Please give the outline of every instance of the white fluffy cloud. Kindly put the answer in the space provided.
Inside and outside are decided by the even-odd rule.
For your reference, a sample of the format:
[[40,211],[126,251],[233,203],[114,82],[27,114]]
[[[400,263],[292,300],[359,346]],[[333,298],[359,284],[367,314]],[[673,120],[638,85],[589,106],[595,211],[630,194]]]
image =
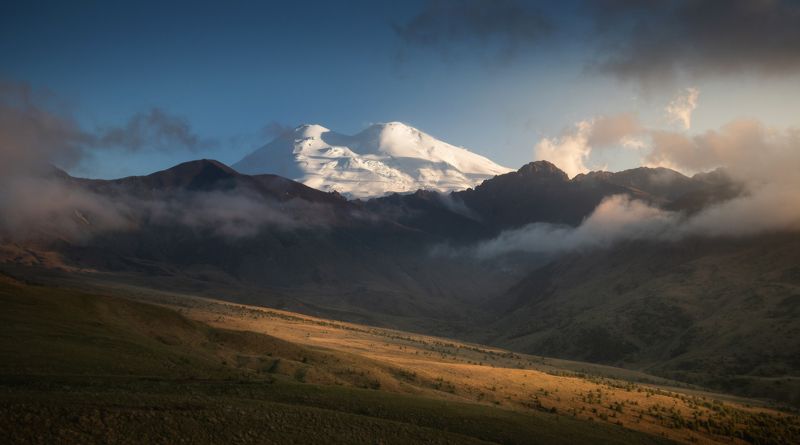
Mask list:
[[573,177],[578,174],[588,172],[589,168],[585,166],[592,149],[588,142],[592,126],[591,121],[581,121],[575,125],[574,131],[568,132],[557,138],[545,138],[538,142],[534,149],[534,158],[538,160],[546,160],[551,162],[567,173],[568,176]]
[[568,176],[573,177],[578,174],[588,172],[591,168],[587,164],[593,150],[617,146],[634,149],[641,148],[644,144],[640,137],[644,130],[636,116],[631,113],[624,113],[616,115],[602,116],[588,120],[581,121],[558,137],[552,138],[544,138],[537,143],[534,149],[534,160],[548,160],[566,172]]
[[692,136],[677,132],[663,131],[651,131],[652,147],[646,158],[648,164],[673,166],[684,171],[694,172],[723,167],[740,179],[748,181],[775,182],[795,181],[800,175],[800,129],[790,128],[781,130],[767,126],[761,122],[753,119],[739,119],[726,124],[718,130],[712,130]]
[[[773,232],[800,231],[800,128],[778,129],[769,127],[758,121],[741,119],[731,122],[719,129],[692,136],[682,132],[646,130],[652,142],[652,149],[646,158],[647,164],[666,166],[687,171],[703,171],[720,167],[745,188],[740,196],[708,207],[691,215],[663,210],[621,195],[611,197],[601,202],[582,224],[576,227],[537,223],[504,232],[496,238],[468,248],[473,255],[486,258],[513,252],[555,253],[581,249],[606,247],[620,241],[635,240],[671,241],[693,236],[714,237],[747,236]],[[570,143],[590,151],[588,142],[591,126],[587,124],[579,128],[572,139],[562,137],[557,144],[551,142],[548,148],[568,148],[573,153],[583,153]]]

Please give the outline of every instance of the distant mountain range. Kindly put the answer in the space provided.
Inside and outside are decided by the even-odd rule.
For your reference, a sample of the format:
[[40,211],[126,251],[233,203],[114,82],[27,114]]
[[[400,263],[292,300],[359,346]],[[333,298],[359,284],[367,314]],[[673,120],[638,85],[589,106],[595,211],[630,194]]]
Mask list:
[[354,136],[339,134],[319,125],[303,125],[279,135],[276,139],[243,158],[232,166],[238,171],[248,174],[272,173],[286,177],[323,191],[336,191],[346,196],[365,198],[379,196],[394,192],[412,192],[418,189],[446,192],[470,188],[487,179],[510,170],[468,150],[445,143],[417,129],[399,122],[372,125]]
[[[639,168],[620,172],[594,172],[570,178],[550,162],[538,161],[448,194],[430,190],[351,200],[334,191],[322,191],[275,174],[247,175],[214,160],[198,160],[149,175],[111,180],[88,180],[54,172],[48,178],[72,196],[58,212],[50,212],[46,227],[23,240],[3,235],[0,263],[9,274],[22,265],[61,267],[86,284],[96,280],[175,291],[187,291],[242,302],[268,305],[313,314],[496,344],[522,351],[624,366],[710,386],[800,403],[800,363],[795,352],[800,349],[800,235],[791,233],[732,238],[694,238],[677,241],[628,241],[602,248],[551,254],[523,254],[484,259],[465,254],[437,255],[439,246],[468,247],[533,223],[547,223],[565,227],[578,227],[607,197],[624,195],[661,209],[689,214],[740,195],[743,189],[721,171],[689,177],[668,169]],[[311,155],[302,146],[319,146],[327,133],[319,128],[299,128],[309,139],[287,136],[277,141],[300,146],[283,166],[295,168],[297,159]],[[389,191],[382,185],[354,182],[350,192],[373,191]],[[336,189],[333,175],[319,179]],[[463,174],[467,164],[450,160]],[[373,150],[389,150],[387,145],[376,144]],[[357,147],[365,157],[367,145]]]

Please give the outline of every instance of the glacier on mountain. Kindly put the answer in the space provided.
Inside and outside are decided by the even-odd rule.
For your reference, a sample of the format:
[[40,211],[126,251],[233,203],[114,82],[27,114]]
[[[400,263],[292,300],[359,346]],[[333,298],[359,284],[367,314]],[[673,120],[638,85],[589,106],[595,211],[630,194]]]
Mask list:
[[466,149],[448,144],[408,125],[398,122],[371,125],[356,135],[342,135],[319,125],[302,125],[279,136],[269,143],[246,156],[232,167],[244,174],[277,174],[303,183],[308,186],[325,191],[336,191],[351,198],[367,198],[395,192],[403,193],[424,189],[446,192],[471,188],[487,179],[512,171]]

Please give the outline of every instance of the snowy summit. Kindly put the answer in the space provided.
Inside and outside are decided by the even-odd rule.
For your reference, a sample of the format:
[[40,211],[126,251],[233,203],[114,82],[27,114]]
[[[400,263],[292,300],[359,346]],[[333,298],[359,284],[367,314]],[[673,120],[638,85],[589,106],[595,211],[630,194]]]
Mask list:
[[419,189],[427,189],[445,192],[473,187],[484,180],[511,170],[465,149],[448,144],[410,126],[397,122],[371,125],[354,136],[339,134],[319,125],[302,125],[284,134],[245,157],[232,167],[244,174],[273,173],[301,182],[308,186],[325,191],[336,191],[354,198],[378,196],[393,192],[410,192]]

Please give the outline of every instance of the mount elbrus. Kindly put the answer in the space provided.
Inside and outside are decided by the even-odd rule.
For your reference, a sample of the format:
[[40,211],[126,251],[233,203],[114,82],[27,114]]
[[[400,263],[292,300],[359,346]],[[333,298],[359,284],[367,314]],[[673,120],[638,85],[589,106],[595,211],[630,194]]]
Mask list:
[[376,125],[354,136],[340,135],[318,126],[302,126],[279,137],[231,167],[212,160],[196,160],[145,176],[108,180],[77,179],[57,170],[42,175],[41,180],[68,190],[73,198],[51,212],[45,222],[27,226],[24,233],[5,234],[1,253],[6,264],[46,265],[105,280],[183,291],[318,315],[487,343],[525,352],[617,365],[712,387],[799,403],[800,383],[792,376],[800,372],[800,299],[800,236],[791,233],[670,240],[628,240],[599,247],[555,252],[516,252],[489,258],[471,254],[472,247],[534,223],[569,229],[580,226],[605,199],[621,195],[665,211],[690,214],[741,195],[743,188],[721,171],[689,177],[665,168],[638,168],[615,173],[593,172],[571,178],[552,164],[541,160],[511,171],[469,151],[442,142],[401,123]]

